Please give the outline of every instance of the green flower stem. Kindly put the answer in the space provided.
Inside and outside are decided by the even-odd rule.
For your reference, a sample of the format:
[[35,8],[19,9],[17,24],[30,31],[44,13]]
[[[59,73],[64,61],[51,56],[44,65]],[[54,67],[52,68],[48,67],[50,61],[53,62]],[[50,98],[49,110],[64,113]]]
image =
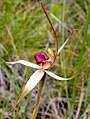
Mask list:
[[33,112],[31,119],[36,119],[36,118],[38,111],[40,99],[41,94],[45,80],[46,74],[44,74],[43,78],[40,80],[39,85],[38,93],[37,98],[36,105]]

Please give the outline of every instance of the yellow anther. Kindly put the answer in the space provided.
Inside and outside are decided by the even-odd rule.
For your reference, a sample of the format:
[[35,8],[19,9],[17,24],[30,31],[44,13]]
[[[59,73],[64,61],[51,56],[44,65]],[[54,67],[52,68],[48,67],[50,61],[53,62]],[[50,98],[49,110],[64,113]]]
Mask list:
[[54,55],[54,53],[52,49],[50,48],[49,47],[48,52],[50,55]]

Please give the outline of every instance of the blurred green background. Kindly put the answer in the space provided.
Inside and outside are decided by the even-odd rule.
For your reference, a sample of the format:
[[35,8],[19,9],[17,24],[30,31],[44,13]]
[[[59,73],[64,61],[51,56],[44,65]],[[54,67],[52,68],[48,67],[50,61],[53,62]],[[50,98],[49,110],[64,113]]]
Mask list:
[[[49,14],[49,16],[52,22],[54,27],[57,34],[59,46],[60,47],[68,36],[68,28],[72,28],[74,30],[74,34],[59,56],[55,65],[52,69],[52,73],[53,72],[60,76],[65,77],[70,77],[76,74],[80,74],[70,81],[61,81],[51,80],[54,79],[47,76],[41,97],[40,105],[37,117],[37,119],[89,119],[90,113],[90,1],[88,0],[43,0]],[[21,65],[17,65],[11,66],[5,64],[4,61],[15,61],[21,59],[27,60],[35,63],[33,55],[40,51],[47,53],[47,50],[50,46],[54,51],[55,47],[52,31],[50,26],[41,8],[41,6],[38,2],[30,0],[0,0],[0,119],[7,119],[11,118],[16,119],[30,119],[35,106],[36,98],[38,87],[34,88],[34,90],[23,99],[22,103],[17,107],[16,112],[12,112],[10,118],[8,115],[9,110],[13,107],[20,96],[21,92],[25,85],[25,84],[34,71],[34,69],[25,67]]]

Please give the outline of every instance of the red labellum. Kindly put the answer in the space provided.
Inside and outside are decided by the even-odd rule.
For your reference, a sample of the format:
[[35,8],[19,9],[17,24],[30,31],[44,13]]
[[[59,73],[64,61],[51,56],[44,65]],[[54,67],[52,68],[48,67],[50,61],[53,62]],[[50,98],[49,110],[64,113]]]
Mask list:
[[43,52],[39,52],[35,54],[34,53],[34,57],[35,59],[37,64],[43,63],[42,62],[47,60],[47,55]]

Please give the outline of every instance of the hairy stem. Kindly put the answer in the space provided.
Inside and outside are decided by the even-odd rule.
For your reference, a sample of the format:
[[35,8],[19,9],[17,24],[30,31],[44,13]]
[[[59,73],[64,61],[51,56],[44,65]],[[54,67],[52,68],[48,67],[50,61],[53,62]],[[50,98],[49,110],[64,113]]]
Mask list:
[[39,86],[37,98],[36,105],[33,112],[31,119],[36,119],[36,118],[38,111],[40,99],[41,94],[45,80],[46,74],[45,74],[39,83]]

